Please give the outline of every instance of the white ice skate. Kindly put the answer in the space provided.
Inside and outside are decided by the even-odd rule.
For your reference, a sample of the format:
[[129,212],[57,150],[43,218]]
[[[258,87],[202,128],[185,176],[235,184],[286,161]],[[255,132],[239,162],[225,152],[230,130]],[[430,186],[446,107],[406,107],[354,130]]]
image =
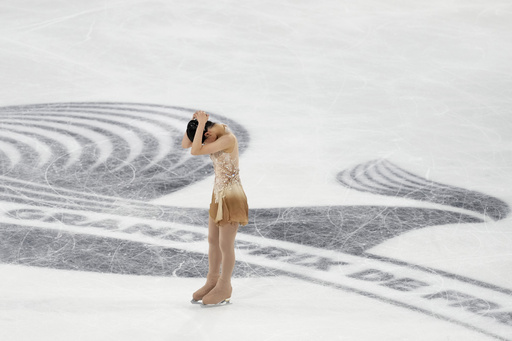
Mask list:
[[217,307],[226,305],[231,304],[230,299],[231,298],[228,298],[218,303],[214,304],[205,304],[201,302],[201,306],[202,308],[206,308]]

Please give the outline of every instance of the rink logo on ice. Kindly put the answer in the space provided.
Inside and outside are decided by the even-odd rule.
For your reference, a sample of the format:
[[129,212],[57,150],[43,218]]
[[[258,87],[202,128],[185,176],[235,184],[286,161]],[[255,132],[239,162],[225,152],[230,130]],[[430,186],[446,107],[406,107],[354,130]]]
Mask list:
[[[206,242],[208,210],[154,205],[151,201],[214,174],[208,157],[192,157],[180,147],[183,128],[192,115],[194,109],[143,104],[117,103],[55,103],[0,108],[0,154],[2,217],[0,260],[7,263],[83,271],[160,276],[204,276],[207,270]],[[496,221],[506,217],[510,210],[506,203],[489,195],[434,182],[415,175],[386,160],[376,160],[340,172],[337,177],[340,184],[362,192],[411,199],[411,207],[388,207],[384,205],[270,208],[250,210],[250,224],[240,230],[237,243],[238,260],[235,276],[261,276],[284,275],[328,285],[441,318],[504,341],[512,330],[512,291],[465,277],[373,255],[371,249],[385,241],[412,230],[431,226]],[[249,134],[244,128],[226,117],[215,116],[215,120],[228,124],[239,138],[241,153],[248,146]],[[441,209],[419,207],[418,201],[434,203]]]
[[386,160],[378,160],[359,165],[353,168],[339,173],[337,178],[341,184],[359,191],[388,196],[407,198],[409,199],[429,202],[455,208],[471,211],[480,215],[484,218],[488,217],[495,221],[503,219],[509,214],[510,210],[508,204],[494,197],[485,194],[431,181],[406,171]]

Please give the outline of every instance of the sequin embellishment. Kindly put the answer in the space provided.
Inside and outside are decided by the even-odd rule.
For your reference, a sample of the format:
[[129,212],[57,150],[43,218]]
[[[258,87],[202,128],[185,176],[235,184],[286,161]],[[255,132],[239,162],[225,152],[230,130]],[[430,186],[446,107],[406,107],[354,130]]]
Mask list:
[[238,160],[233,158],[231,153],[227,153],[223,151],[220,151],[209,155],[212,160],[215,172],[215,181],[214,186],[215,202],[218,203],[219,202],[219,198],[223,198],[225,195],[225,191],[229,191],[234,185],[239,185],[241,184],[238,164]]

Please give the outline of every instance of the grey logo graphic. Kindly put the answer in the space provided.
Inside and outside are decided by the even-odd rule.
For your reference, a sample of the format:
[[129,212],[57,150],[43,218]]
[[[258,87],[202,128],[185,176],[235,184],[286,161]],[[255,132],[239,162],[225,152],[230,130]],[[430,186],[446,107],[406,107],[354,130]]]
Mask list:
[[504,218],[509,214],[510,210],[509,206],[504,202],[491,196],[480,193],[430,181],[415,175],[402,169],[386,160],[376,160],[339,173],[338,178],[339,182],[346,186],[365,192],[389,196],[400,197],[429,202],[458,208],[475,212],[495,220],[500,220]]
[[[0,156],[2,216],[0,232],[0,262],[80,271],[161,276],[205,276],[208,257],[205,253],[207,210],[152,204],[152,200],[181,189],[214,173],[208,159],[190,156],[179,147],[184,126],[193,113],[192,109],[133,103],[57,103],[0,108]],[[512,330],[512,311],[505,308],[512,306],[512,291],[468,278],[371,254],[371,248],[408,231],[436,225],[474,223],[504,219],[511,211],[507,204],[492,196],[430,181],[413,174],[386,160],[377,160],[340,172],[337,177],[340,185],[375,194],[411,199],[411,207],[359,206],[302,207],[251,209],[249,225],[240,230],[237,243],[239,258],[234,276],[262,276],[285,275],[353,292],[452,322],[501,340],[509,340]],[[228,124],[239,137],[242,153],[249,144],[249,132],[228,118],[216,116],[218,120]],[[430,202],[440,208],[424,208],[414,202]]]

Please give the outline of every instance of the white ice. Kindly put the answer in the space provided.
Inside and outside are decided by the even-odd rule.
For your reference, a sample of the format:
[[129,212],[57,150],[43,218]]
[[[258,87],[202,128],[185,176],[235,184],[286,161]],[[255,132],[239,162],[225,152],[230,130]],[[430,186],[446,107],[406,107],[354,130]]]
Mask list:
[[[340,171],[374,159],[387,159],[418,175],[434,181],[491,195],[512,205],[512,4],[505,0],[359,1],[260,1],[114,0],[64,1],[4,0],[0,5],[0,66],[1,106],[62,102],[139,102],[199,109],[235,120],[250,132],[250,145],[240,159],[242,180],[251,208],[353,205],[411,205],[411,200],[361,193],[342,186],[335,179]],[[188,303],[192,292],[203,284],[201,279],[148,277],[78,272],[6,264],[0,265],[0,339],[8,341],[43,340],[259,340],[492,340],[499,339],[449,321],[347,291],[284,276],[234,279],[233,305],[215,309],[201,309]],[[455,274],[512,290],[512,217],[499,221],[423,228],[399,236],[371,249],[373,254]],[[207,209],[211,196],[211,176],[184,189],[153,201],[158,204]],[[68,126],[98,140],[105,160],[114,148],[96,132]],[[129,161],[142,150],[142,142],[129,132],[118,131],[132,146]],[[2,141],[0,147],[16,164],[21,158],[9,143]],[[17,140],[34,143],[21,127],[10,134]],[[504,340],[512,340],[509,325],[495,331]],[[49,148],[39,144],[41,163],[49,157]],[[499,311],[512,312],[512,305],[505,305]],[[169,136],[146,123],[145,128]],[[416,203],[420,207],[439,207],[433,204]],[[72,141],[68,147],[79,153]]]

